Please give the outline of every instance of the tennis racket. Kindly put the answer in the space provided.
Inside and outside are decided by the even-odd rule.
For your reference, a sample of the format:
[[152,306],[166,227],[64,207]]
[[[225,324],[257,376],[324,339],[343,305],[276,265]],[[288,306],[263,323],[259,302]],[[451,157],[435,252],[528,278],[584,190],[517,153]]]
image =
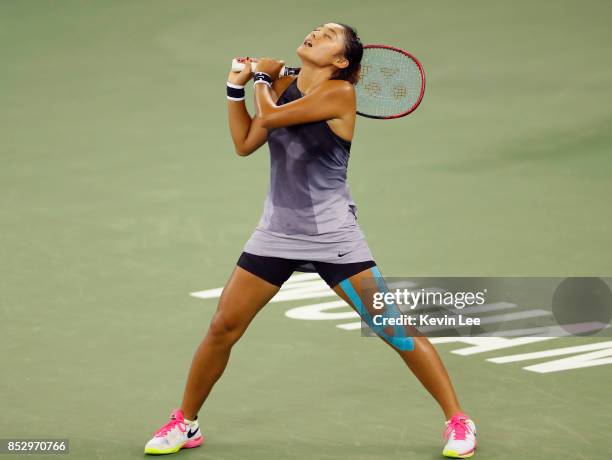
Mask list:
[[[366,117],[376,119],[393,119],[405,116],[413,112],[419,105],[423,99],[425,87],[425,75],[422,65],[413,55],[406,51],[395,47],[377,44],[364,45],[364,51],[361,63],[360,79],[355,86],[357,97],[357,114]],[[232,63],[232,70],[238,72],[244,68],[244,58],[235,58]],[[299,74],[300,68],[283,67],[280,72],[282,76]],[[256,62],[252,62],[253,70],[256,71]]]

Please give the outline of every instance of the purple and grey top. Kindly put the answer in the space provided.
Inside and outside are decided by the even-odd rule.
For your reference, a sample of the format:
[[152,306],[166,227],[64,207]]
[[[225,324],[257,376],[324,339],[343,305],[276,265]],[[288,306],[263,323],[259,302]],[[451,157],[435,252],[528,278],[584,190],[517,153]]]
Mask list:
[[[347,182],[347,172],[351,142],[341,138],[333,132],[325,120],[315,122],[270,129],[268,133],[271,167],[269,188],[260,222],[245,247],[246,252],[265,256],[339,263],[361,262],[373,259],[356,220],[357,209],[351,196]],[[303,97],[297,87],[297,77],[278,98],[277,105],[282,105]]]
[[[347,171],[351,142],[343,139],[336,135],[325,121],[310,123],[270,129],[268,135],[271,162],[270,183],[263,214],[259,224],[259,228],[289,235],[293,234],[314,235],[329,232],[338,228],[345,222],[354,203],[351,197],[347,182]],[[278,100],[277,105],[282,105],[303,97],[297,86],[297,77],[287,88]]]

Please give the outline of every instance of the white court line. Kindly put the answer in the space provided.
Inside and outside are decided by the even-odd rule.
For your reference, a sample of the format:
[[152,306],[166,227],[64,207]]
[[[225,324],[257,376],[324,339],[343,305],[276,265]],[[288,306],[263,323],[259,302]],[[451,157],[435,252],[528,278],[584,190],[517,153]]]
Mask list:
[[[335,301],[315,304],[293,308],[284,313],[286,316],[293,319],[308,320],[339,320],[357,318],[360,316],[353,310],[349,306],[344,300]],[[334,313],[327,312],[327,310],[340,308],[338,307],[346,307],[347,311],[342,311]]]
[[508,363],[529,360],[559,356],[574,353],[578,353],[590,351],[607,349],[612,347],[612,341],[602,342],[578,346],[555,349],[507,356],[487,359],[487,361],[498,363]]
[[[534,337],[541,336],[545,336],[562,337],[574,335],[587,332],[596,331],[609,328],[610,325],[598,322],[585,322],[583,323],[579,323],[567,324],[562,327],[558,325],[554,326],[547,326],[521,329],[496,331],[496,332],[485,334],[480,334],[476,336],[497,336],[501,337],[524,336],[530,336]],[[568,332],[567,328],[573,329]]]

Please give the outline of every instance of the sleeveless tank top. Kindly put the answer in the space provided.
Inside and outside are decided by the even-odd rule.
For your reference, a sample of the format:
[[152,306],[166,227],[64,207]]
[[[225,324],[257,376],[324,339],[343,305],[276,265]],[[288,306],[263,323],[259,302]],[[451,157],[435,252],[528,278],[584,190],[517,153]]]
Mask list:
[[[341,138],[332,131],[326,121],[309,123],[270,129],[267,137],[270,153],[270,182],[262,216],[257,229],[292,235],[316,235],[336,230],[346,221],[350,212],[356,217],[356,206],[352,199],[347,182],[347,170],[350,152],[351,142]],[[295,78],[278,99],[277,105],[282,105],[302,97]]]

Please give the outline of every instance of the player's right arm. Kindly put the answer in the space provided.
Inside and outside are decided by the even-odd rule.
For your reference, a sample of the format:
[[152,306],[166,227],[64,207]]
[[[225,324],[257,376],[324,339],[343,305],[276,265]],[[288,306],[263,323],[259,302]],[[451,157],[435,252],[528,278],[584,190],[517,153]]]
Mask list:
[[[241,156],[247,156],[256,150],[265,143],[267,136],[267,129],[263,128],[256,115],[252,119],[246,108],[245,101],[233,101],[228,99],[227,103],[228,107],[228,115],[230,132],[235,148],[236,153]],[[251,65],[249,59],[245,63],[244,69],[240,72],[234,72],[230,71],[227,81],[234,84],[244,86],[252,77]]]
[[[262,126],[261,118],[257,114],[252,118],[247,110],[245,101],[233,101],[228,99],[228,112],[230,133],[234,144],[236,153],[241,156],[248,156],[260,147],[266,142],[268,130]],[[246,60],[244,68],[241,72],[230,72],[228,76],[228,82],[243,86],[247,84],[253,75],[251,68],[251,60]],[[275,101],[278,97],[273,88],[272,94]]]

